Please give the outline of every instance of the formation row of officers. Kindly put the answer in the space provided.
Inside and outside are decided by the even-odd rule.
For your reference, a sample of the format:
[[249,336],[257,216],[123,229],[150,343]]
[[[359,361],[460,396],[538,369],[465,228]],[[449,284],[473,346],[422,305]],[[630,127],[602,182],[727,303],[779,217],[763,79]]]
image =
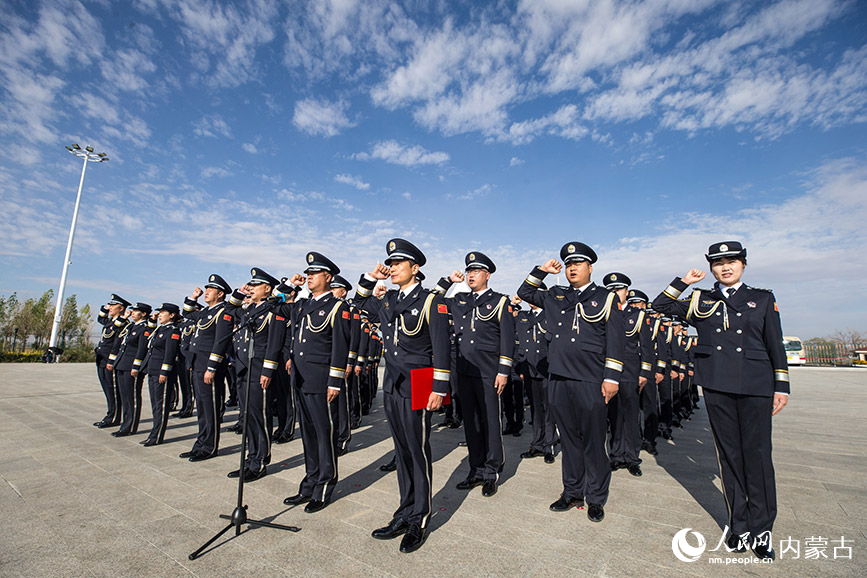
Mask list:
[[[381,356],[384,361],[383,404],[394,444],[401,503],[389,523],[371,534],[378,539],[402,538],[400,551],[413,552],[425,542],[431,511],[431,415],[451,401],[447,421],[462,417],[470,467],[458,490],[481,486],[483,496],[494,496],[504,463],[504,404],[508,432],[519,431],[525,387],[533,408],[533,439],[523,458],[541,457],[553,464],[555,443],[561,445],[563,493],[549,508],[563,512],[586,504],[589,520],[602,522],[612,472],[622,468],[640,477],[640,449],[656,456],[656,437],[669,438],[698,405],[693,357],[698,343],[683,330],[693,311],[674,308],[664,292],[649,309],[649,299],[623,273],[608,273],[600,287],[590,279],[597,256],[591,247],[578,242],[564,244],[559,257],[533,269],[512,299],[487,287],[497,265],[480,251],[466,254],[464,271],[456,270],[428,290],[421,286],[425,256],[413,243],[395,238],[386,244],[387,258],[359,280],[353,299],[346,299],[352,288],[331,260],[318,252],[307,253],[305,275],[280,280],[255,267],[248,282],[234,291],[219,274],[210,276],[204,290],[196,289],[182,306],[162,303],[155,321],[147,304],[130,304],[115,294],[100,316],[105,329],[97,351],[97,364],[109,411],[98,427],[119,426],[118,437],[135,433],[139,420],[143,376],[147,374],[155,425],[143,445],[162,443],[171,404],[171,385],[176,378],[184,398],[178,416],[191,416],[194,390],[199,433],[193,448],[180,456],[198,462],[218,455],[225,380],[237,393],[249,435],[245,467],[228,474],[251,482],[267,473],[272,443],[292,440],[296,409],[300,419],[306,471],[297,493],[283,501],[314,513],[329,505],[338,477],[337,457],[345,452],[349,434],[368,410],[377,388],[376,371]],[[544,277],[563,271],[569,285],[546,288]],[[453,284],[465,281],[471,290],[447,297]],[[388,291],[380,282],[388,279],[397,287]],[[306,282],[310,297],[297,297]]]

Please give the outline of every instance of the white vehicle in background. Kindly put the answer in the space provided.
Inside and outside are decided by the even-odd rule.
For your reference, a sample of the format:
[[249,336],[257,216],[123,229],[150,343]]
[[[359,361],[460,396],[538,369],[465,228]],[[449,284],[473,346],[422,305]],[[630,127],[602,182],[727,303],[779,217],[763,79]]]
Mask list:
[[783,342],[787,357],[787,362],[789,366],[798,365],[805,365],[806,361],[805,349],[801,340],[797,337],[783,336]]

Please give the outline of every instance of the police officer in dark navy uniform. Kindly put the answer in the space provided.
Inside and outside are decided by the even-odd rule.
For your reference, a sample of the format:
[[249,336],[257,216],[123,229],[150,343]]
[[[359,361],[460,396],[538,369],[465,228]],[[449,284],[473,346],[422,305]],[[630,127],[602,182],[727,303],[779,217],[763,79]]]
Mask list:
[[[378,264],[371,273],[366,274],[360,279],[354,301],[380,322],[383,340],[383,357],[386,361],[383,385],[383,403],[395,448],[400,504],[388,525],[373,531],[372,536],[378,539],[391,539],[404,534],[400,546],[401,553],[415,552],[426,540],[431,513],[432,489],[432,459],[430,441],[431,415],[441,407],[449,386],[450,345],[448,323],[448,308],[441,296],[420,286],[415,277],[426,261],[424,254],[413,244],[397,237],[386,244],[388,255],[384,265]],[[426,407],[413,409],[413,369],[432,369],[432,384]],[[389,290],[380,298],[372,297],[377,281],[389,278],[399,288]],[[415,394],[419,398],[428,391],[426,385]],[[417,378],[415,387],[422,388],[422,382]]]
[[[300,485],[298,494],[284,499],[286,505],[299,505],[306,502],[305,512],[312,513],[320,511],[330,503],[338,478],[338,467],[336,451],[338,408],[335,402],[341,391],[345,390],[345,376],[348,359],[351,324],[351,315],[348,305],[335,297],[330,290],[330,283],[341,270],[329,259],[316,251],[306,255],[307,266],[305,270],[307,285],[311,295],[283,308],[291,314],[292,334],[291,367],[301,419],[301,429],[305,462],[305,476]],[[296,275],[291,280],[292,285],[299,286],[306,280],[300,275]]]
[[360,411],[360,393],[355,369],[361,335],[361,323],[360,316],[356,308],[345,299],[352,288],[351,284],[340,275],[335,275],[329,286],[332,293],[336,298],[347,303],[350,310],[350,339],[348,359],[348,363],[345,374],[346,383],[336,402],[338,411],[337,455],[341,456],[347,454],[351,438],[351,430],[359,427],[361,418]]
[[179,411],[173,416],[179,418],[185,418],[192,417],[194,406],[194,398],[192,384],[192,378],[190,362],[190,344],[196,325],[193,320],[185,318],[178,322],[178,328],[181,332],[181,341],[178,354],[178,380],[181,399],[181,406]]
[[717,282],[712,289],[694,289],[688,299],[678,300],[688,286],[701,281],[706,273],[693,268],[682,278],[676,278],[653,302],[653,307],[665,313],[679,315],[698,330],[698,342],[695,348],[695,379],[703,388],[711,429],[718,454],[724,494],[729,512],[728,528],[731,533],[727,542],[729,548],[742,553],[748,544],[760,559],[774,559],[771,534],[777,511],[772,449],[772,416],[780,412],[788,402],[789,376],[778,307],[772,291],[748,286],[741,281],[746,264],[746,250],[738,241],[729,241],[710,245],[706,258]]
[[[554,450],[555,428],[552,411],[549,406],[547,381],[548,377],[548,343],[544,312],[538,305],[530,304],[530,311],[520,311],[516,320],[516,331],[519,349],[523,350],[523,358],[518,368],[519,373],[523,376],[526,388],[531,392],[533,427],[533,436],[529,450],[520,454],[523,459],[544,456],[545,463],[554,463]],[[542,282],[538,288],[547,292],[547,286]]]
[[607,415],[606,406],[617,393],[623,369],[625,338],[623,318],[617,308],[616,295],[591,282],[592,265],[597,259],[596,253],[587,244],[572,242],[563,246],[560,253],[569,286],[540,291],[539,287],[547,274],[558,274],[564,268],[558,260],[552,258],[540,267],[535,267],[519,288],[518,297],[545,310],[549,338],[549,399],[560,434],[562,449],[563,494],[549,507],[554,511],[566,511],[587,501],[589,520],[596,522],[603,521],[611,474],[609,461],[605,450]]
[[111,434],[116,437],[121,437],[137,433],[140,418],[142,397],[141,392],[143,384],[144,376],[137,371],[133,374],[133,370],[139,370],[142,362],[142,358],[136,358],[140,341],[147,341],[150,333],[148,329],[148,317],[151,313],[151,306],[145,303],[137,303],[131,307],[130,321],[121,332],[120,338],[116,343],[117,348],[114,352],[116,356],[113,366],[116,373],[122,408],[122,421],[120,429]]
[[173,392],[171,384],[178,370],[177,359],[181,336],[181,332],[177,324],[180,319],[180,308],[174,303],[163,303],[158,309],[158,325],[151,333],[147,340],[140,341],[137,356],[142,359],[142,366],[148,377],[149,390],[153,419],[152,429],[143,444],[148,447],[159,444],[163,442],[171,408]]
[[103,327],[100,340],[95,349],[98,378],[107,402],[107,412],[105,418],[92,424],[100,428],[113,427],[119,425],[121,421],[121,407],[114,369],[108,369],[108,365],[113,365],[116,355],[112,354],[114,348],[128,322],[123,316],[126,309],[131,303],[116,294],[112,294],[110,300],[107,305],[100,309],[98,321]]
[[[643,308],[634,306],[636,292],[628,290],[632,282],[624,273],[608,273],[604,278],[605,288],[617,294],[626,332],[626,343],[623,362],[623,370],[618,394],[608,405],[608,415],[611,432],[609,438],[609,456],[612,472],[625,467],[633,476],[641,476],[639,452],[641,443],[639,405],[640,393],[652,377],[653,344],[650,338],[650,331],[645,329],[645,315]],[[629,301],[630,293],[633,297],[633,302]]]
[[[514,362],[515,340],[515,323],[509,296],[491,290],[488,285],[491,274],[497,270],[493,261],[481,252],[476,251],[466,254],[465,261],[466,280],[471,290],[470,294],[460,293],[446,300],[453,318],[456,346],[457,390],[461,400],[470,469],[467,478],[456,486],[465,491],[482,484],[482,494],[488,498],[497,492],[497,480],[505,461],[502,433],[502,401],[500,397],[508,382]],[[462,272],[456,270],[447,278],[442,278],[436,288],[444,296],[453,283],[461,283],[465,277]]]
[[[253,267],[251,271],[251,277],[245,286],[234,292],[225,308],[224,315],[233,317],[233,326],[241,327],[237,334],[241,338],[235,345],[234,363],[236,367],[238,395],[240,411],[245,416],[247,432],[247,451],[243,470],[232,470],[227,477],[236,478],[242,475],[245,482],[254,481],[266,475],[271,456],[271,418],[268,414],[267,391],[280,364],[280,354],[283,347],[287,320],[279,311],[272,311],[274,304],[266,301],[280,282],[261,268]],[[249,304],[246,309],[235,304],[242,303],[249,297]]]
[[[273,413],[277,420],[277,425],[272,438],[275,444],[283,444],[293,440],[295,436],[296,414],[295,394],[290,375],[291,337],[292,330],[291,321],[291,316],[285,316],[285,338],[280,357],[280,364],[273,378],[268,391]],[[286,295],[285,301],[293,301],[296,288],[286,283],[287,278],[283,278],[275,290],[275,295]]]
[[660,424],[659,415],[660,410],[659,397],[659,385],[663,382],[667,364],[661,353],[664,348],[664,338],[665,328],[662,323],[662,315],[647,306],[645,310],[647,317],[647,327],[650,332],[650,339],[653,347],[652,354],[652,378],[641,392],[640,403],[642,418],[642,424],[641,428],[642,440],[641,449],[652,455],[659,455],[656,446],[656,439],[659,435]]
[[[218,455],[221,414],[223,408],[228,351],[231,346],[231,336],[233,329],[233,316],[225,314],[225,297],[231,294],[231,288],[220,275],[211,274],[204,290],[196,288],[191,297],[186,298],[183,309],[185,317],[196,322],[196,328],[191,339],[190,352],[192,357],[193,381],[197,410],[198,435],[191,451],[179,455],[194,462],[209,459]],[[197,311],[197,298],[203,294],[207,307]],[[238,301],[234,306],[240,306]]]

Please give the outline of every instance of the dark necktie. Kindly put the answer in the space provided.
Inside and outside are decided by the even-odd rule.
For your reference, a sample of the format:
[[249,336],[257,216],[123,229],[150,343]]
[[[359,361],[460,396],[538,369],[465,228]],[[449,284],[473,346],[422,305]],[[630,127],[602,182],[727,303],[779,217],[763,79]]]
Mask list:
[[397,303],[399,304],[404,298],[405,296],[403,292],[401,290],[398,294],[396,302]]
[[726,289],[727,295],[728,293],[728,298],[731,299],[734,295],[736,291],[736,288],[732,287],[730,287]]

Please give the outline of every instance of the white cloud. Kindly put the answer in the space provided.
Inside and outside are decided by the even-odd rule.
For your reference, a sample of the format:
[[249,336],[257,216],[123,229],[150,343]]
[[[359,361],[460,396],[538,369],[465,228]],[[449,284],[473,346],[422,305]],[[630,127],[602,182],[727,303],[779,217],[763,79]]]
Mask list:
[[358,177],[354,176],[350,174],[339,174],[334,177],[335,181],[340,183],[347,184],[354,187],[359,190],[366,190],[370,189],[370,184],[365,182]]
[[401,196],[407,200],[411,200],[412,198],[412,196],[410,192],[404,192]]
[[222,178],[227,177],[233,175],[230,171],[224,167],[216,166],[210,166],[202,168],[200,174],[202,179],[208,179],[214,177]]
[[521,166],[525,164],[524,160],[517,157],[512,157],[509,162],[509,167]]
[[375,159],[398,165],[410,167],[424,165],[440,165],[450,160],[448,153],[440,151],[428,151],[419,145],[408,146],[402,145],[393,140],[389,140],[375,143],[370,152],[362,152],[354,154],[353,159],[365,161]]
[[202,117],[198,122],[194,123],[193,131],[197,136],[217,138],[223,137],[228,139],[232,137],[232,132],[227,122],[219,114],[213,114]]
[[345,129],[356,125],[346,115],[347,102],[342,101],[332,102],[325,100],[306,99],[296,103],[293,118],[293,124],[300,130],[309,134],[330,137],[335,136]]
[[246,152],[250,154],[255,154],[259,151],[258,150],[255,144],[251,143],[243,143],[242,145],[242,149]]

